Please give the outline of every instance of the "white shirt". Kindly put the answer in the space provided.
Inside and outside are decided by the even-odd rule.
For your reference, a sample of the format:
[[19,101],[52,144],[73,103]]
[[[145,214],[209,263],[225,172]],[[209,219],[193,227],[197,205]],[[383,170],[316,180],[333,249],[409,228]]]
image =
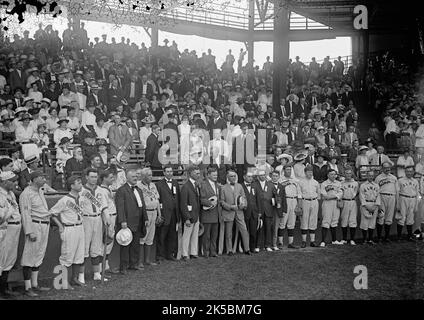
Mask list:
[[58,146],[62,138],[67,137],[72,140],[73,140],[73,134],[70,129],[63,130],[59,128],[58,128],[54,131],[53,138],[53,139],[56,145],[56,147]]
[[[140,208],[142,207],[142,201],[140,195],[137,190],[134,189],[133,192],[136,198],[139,209]],[[132,188],[132,187],[129,183],[128,185]]]
[[97,125],[93,127],[98,138],[105,139],[107,141],[109,141],[108,136],[108,129],[103,125],[102,127],[98,127]]
[[17,127],[15,132],[16,136],[16,142],[22,142],[29,141],[32,137],[34,133],[34,129],[32,125],[27,125],[29,126],[25,128],[23,125],[21,125]]
[[96,125],[96,119],[95,115],[91,113],[88,111],[84,111],[82,115],[81,126],[84,127],[85,130],[89,131],[87,127],[88,125],[92,125],[94,128]]

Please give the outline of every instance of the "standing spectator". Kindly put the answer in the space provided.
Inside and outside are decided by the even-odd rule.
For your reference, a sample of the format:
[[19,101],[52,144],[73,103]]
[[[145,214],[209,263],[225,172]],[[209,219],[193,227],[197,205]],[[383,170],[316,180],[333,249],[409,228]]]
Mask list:
[[410,150],[407,148],[405,148],[402,155],[400,155],[396,163],[397,169],[397,178],[399,179],[403,177],[405,177],[405,168],[412,166],[414,167],[415,166],[414,161],[410,154]]

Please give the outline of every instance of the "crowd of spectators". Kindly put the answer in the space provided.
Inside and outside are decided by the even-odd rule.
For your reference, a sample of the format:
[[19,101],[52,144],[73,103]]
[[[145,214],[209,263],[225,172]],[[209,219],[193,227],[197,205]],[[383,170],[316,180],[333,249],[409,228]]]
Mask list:
[[[421,107],[412,82],[403,81],[408,72],[406,65],[397,65],[394,58],[384,56],[370,61],[367,76],[371,104],[379,111],[388,111],[384,121],[388,126],[382,135],[378,120],[368,132],[360,132],[359,117],[354,89],[359,89],[362,61],[357,61],[347,68],[340,57],[332,63],[327,56],[320,65],[314,57],[308,66],[297,57],[288,64],[288,96],[282,98],[276,111],[272,106],[272,63],[268,57],[262,68],[243,63],[246,52],[241,50],[237,62],[230,49],[223,64],[218,69],[212,49],[198,57],[196,51],[187,49],[180,51],[174,40],[169,47],[167,38],[162,46],[147,48],[143,42],[140,47],[124,36],[119,43],[113,37],[109,43],[106,33],[100,38],[89,39],[83,23],[77,27],[70,23],[61,38],[50,25],[44,28],[41,24],[32,39],[26,30],[24,36],[14,35],[13,41],[5,38],[0,55],[0,93],[1,113],[0,144],[10,155],[22,152],[15,167],[25,168],[25,163],[37,162],[51,165],[54,157],[55,172],[65,176],[91,166],[104,166],[122,163],[139,149],[146,149],[146,163],[155,168],[161,167],[156,157],[162,129],[175,129],[178,133],[180,158],[196,164],[210,156],[211,145],[205,145],[199,132],[207,129],[213,142],[213,129],[226,129],[233,139],[251,129],[257,137],[259,129],[266,129],[266,152],[274,155],[272,167],[280,167],[287,154],[293,158],[296,152],[306,151],[313,165],[317,155],[321,155],[338,170],[345,160],[357,169],[362,165],[371,165],[371,156],[379,150],[384,153],[384,144],[390,149],[409,148],[416,163],[420,161],[415,150],[424,138],[424,126],[420,126]],[[222,153],[232,163],[231,141],[226,140]],[[361,159],[360,152],[366,148],[366,158]],[[154,131],[159,139],[148,139]],[[393,85],[385,79],[399,79]]]

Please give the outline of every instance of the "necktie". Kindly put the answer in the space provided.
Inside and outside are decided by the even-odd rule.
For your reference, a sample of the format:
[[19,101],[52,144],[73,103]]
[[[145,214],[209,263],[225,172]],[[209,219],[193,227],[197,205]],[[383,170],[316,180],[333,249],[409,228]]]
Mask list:
[[132,191],[134,192],[136,190],[136,186],[134,185],[135,186],[131,186]]
[[380,154],[379,157],[379,165],[382,165],[382,158]]

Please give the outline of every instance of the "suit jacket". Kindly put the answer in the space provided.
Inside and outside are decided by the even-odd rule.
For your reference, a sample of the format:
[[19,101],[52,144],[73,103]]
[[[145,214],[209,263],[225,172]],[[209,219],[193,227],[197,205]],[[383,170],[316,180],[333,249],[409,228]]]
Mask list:
[[214,119],[210,119],[208,123],[208,130],[212,133],[214,129],[219,129],[223,130],[227,128],[226,121],[222,118],[220,117],[216,122],[216,124]]
[[144,200],[142,192],[137,186],[135,190],[139,193],[143,207],[139,208],[138,205],[137,200],[135,195],[128,183],[126,183],[118,189],[116,193],[115,200],[117,211],[117,229],[120,230],[122,222],[126,222],[128,227],[133,232],[140,231],[142,237],[144,237],[146,233],[145,223],[148,219]]
[[115,89],[111,88],[107,89],[108,97],[107,99],[108,103],[109,104],[107,104],[110,110],[110,111],[114,111],[117,107],[117,106],[122,104],[121,101],[124,97],[124,95],[122,89],[118,87],[118,88]]
[[19,87],[26,91],[26,81],[27,81],[25,73],[22,69],[21,71],[21,75],[20,77],[16,69],[14,69],[9,75],[9,83],[11,87],[12,91],[17,88]]
[[64,166],[65,177],[69,178],[72,174],[72,172],[81,172],[85,169],[85,165],[84,161],[79,162],[73,157],[66,161],[65,168]]
[[114,124],[109,129],[108,135],[111,149],[111,154],[115,155],[119,152],[119,148],[123,146],[126,148],[130,145],[132,144],[132,136],[130,133],[129,129],[126,125],[122,125],[121,132],[121,134],[118,127],[118,126]]
[[26,169],[20,172],[19,175],[19,186],[21,190],[24,190],[29,184],[31,180],[30,178],[30,174],[28,168],[26,168]]
[[[201,206],[200,215],[200,221],[203,223],[218,223],[220,217],[222,213],[220,203],[220,191],[217,183],[215,183],[216,194],[213,190],[208,179],[204,179],[200,184],[199,191],[200,189],[200,202]],[[217,196],[217,206],[212,209],[208,210],[204,210],[202,206],[210,206],[211,202],[208,199],[213,196]]]
[[335,141],[336,146],[337,145],[344,144],[346,140],[345,136],[345,132],[334,132],[332,133],[332,137]]
[[278,212],[277,211],[276,205],[272,206],[272,198],[273,200],[273,197],[275,202],[277,198],[277,191],[274,187],[273,183],[269,181],[265,181],[265,185],[263,190],[262,188],[259,181],[254,182],[256,188],[260,191],[260,201],[262,206],[263,212],[263,214],[267,217],[274,217],[274,214]]
[[358,140],[358,137],[356,133],[353,133],[353,137],[351,139],[351,134],[352,133],[349,132],[345,133],[344,138],[344,139],[343,143],[351,146],[353,143],[353,141]]
[[172,191],[169,187],[165,179],[163,179],[155,183],[160,197],[159,199],[161,206],[162,204],[161,210],[162,216],[164,219],[164,225],[169,225],[171,220],[172,215],[175,215],[177,223],[180,221],[180,215],[179,211],[181,198],[181,194],[179,185],[176,180],[172,180]]
[[153,167],[161,167],[161,163],[159,162],[159,158],[158,156],[160,147],[158,139],[158,137],[152,133],[153,134],[150,134],[146,141],[145,157],[145,161],[151,163],[149,164]]
[[237,207],[237,211],[231,208],[232,205],[237,205],[240,197],[246,198],[242,185],[236,182],[234,186],[234,192],[231,185],[228,183],[221,188],[221,196],[220,201],[222,208],[222,217],[224,222],[230,221],[234,220],[236,213],[240,217],[244,219],[244,214],[243,212],[244,208]]
[[288,101],[287,100],[284,107],[285,109],[285,114],[286,116],[290,116],[292,114],[295,116],[297,112],[298,107],[297,105],[293,100],[292,103],[292,112],[290,112],[290,102]]
[[[376,166],[380,165],[379,160],[379,154],[374,154],[369,158],[370,162],[370,165],[376,165]],[[392,164],[393,166],[393,163],[387,155],[383,154],[381,154],[381,166],[384,162],[388,162]]]
[[[183,224],[186,220],[190,220],[191,223],[195,223],[199,220],[200,204],[200,200],[198,190],[197,191],[189,179],[188,181],[182,186],[181,191],[181,203],[180,210]],[[191,211],[188,210],[188,206],[192,207]]]
[[247,206],[244,211],[244,216],[246,221],[247,220],[251,218],[256,219],[258,218],[259,214],[262,214],[262,206],[260,196],[260,192],[262,192],[258,188],[257,184],[253,183],[251,185],[251,189],[250,193],[248,189],[245,184],[246,183],[242,183],[242,185],[247,201]]
[[145,94],[147,99],[151,100],[152,96],[154,92],[153,87],[150,83],[147,83],[147,87],[146,88],[145,93],[143,93],[143,84],[144,83],[140,82],[140,95],[141,95]]
[[[127,99],[127,102],[130,98],[131,86],[131,82],[124,84],[123,90],[125,99]],[[134,82],[135,85],[134,90],[134,99],[139,100],[139,99],[141,96],[141,90],[140,83],[138,82]],[[149,87],[149,84],[148,85]]]

